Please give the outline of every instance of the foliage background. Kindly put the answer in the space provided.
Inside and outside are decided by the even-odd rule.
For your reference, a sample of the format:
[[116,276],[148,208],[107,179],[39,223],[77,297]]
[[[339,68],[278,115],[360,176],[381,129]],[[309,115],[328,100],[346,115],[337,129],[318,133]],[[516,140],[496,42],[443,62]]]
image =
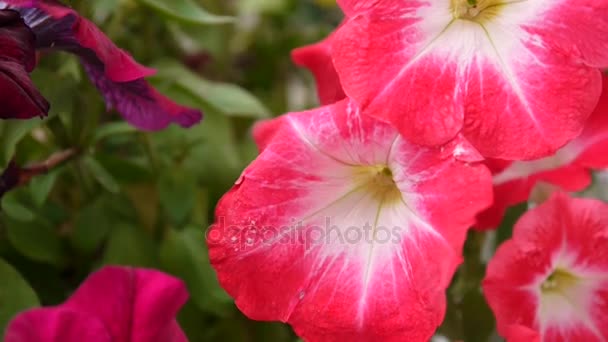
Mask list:
[[[121,47],[132,53],[140,63],[158,68],[158,73],[150,79],[161,92],[184,104],[203,109],[206,117],[201,124],[188,130],[175,127],[156,133],[138,132],[125,123],[117,113],[107,113],[100,95],[89,82],[76,58],[67,54],[45,55],[33,75],[34,81],[53,106],[50,115],[46,120],[0,121],[0,168],[4,169],[13,155],[20,166],[47,160],[53,153],[68,151],[75,156],[46,174],[35,178],[27,185],[5,195],[1,202],[0,223],[0,337],[6,324],[15,313],[28,307],[62,303],[87,275],[104,264],[118,264],[157,268],[183,278],[192,296],[178,317],[191,341],[297,341],[288,325],[254,322],[242,316],[218,284],[207,257],[204,233],[212,222],[214,205],[258,152],[250,136],[250,126],[257,120],[317,105],[314,83],[309,73],[294,66],[289,57],[293,48],[321,40],[341,21],[342,15],[332,0],[81,0],[67,2],[83,15],[93,20]],[[438,332],[452,340],[478,341],[500,340],[495,333],[493,316],[484,301],[479,288],[487,259],[496,245],[510,236],[510,227],[526,205],[512,208],[504,224],[495,234],[471,233],[465,249],[466,258],[448,293],[449,306],[445,323]]]
[[[24,186],[8,193],[2,199],[0,217],[0,337],[11,316],[27,307],[60,304],[94,270],[105,264],[118,264],[158,268],[182,278],[187,284],[191,298],[180,314],[179,320],[191,341],[297,341],[296,337],[285,324],[250,322],[236,308],[218,284],[207,257],[204,234],[211,221],[215,204],[257,152],[250,135],[250,127],[255,120],[317,105],[314,84],[307,71],[296,69],[288,56],[293,48],[322,39],[342,18],[335,6],[324,6],[323,2],[292,0],[171,0],[80,0],[65,2],[96,23],[119,46],[129,51],[140,63],[158,68],[158,74],[149,79],[162,92],[183,104],[203,109],[205,117],[201,124],[186,131],[176,126],[158,133],[140,133],[126,124],[116,112],[107,113],[102,98],[91,84],[76,58],[64,53],[43,55],[32,78],[52,105],[50,116],[44,120],[0,122],[0,168],[4,169],[13,155],[19,165],[35,164],[58,152],[74,151],[74,157]],[[234,18],[213,17],[210,13]]]

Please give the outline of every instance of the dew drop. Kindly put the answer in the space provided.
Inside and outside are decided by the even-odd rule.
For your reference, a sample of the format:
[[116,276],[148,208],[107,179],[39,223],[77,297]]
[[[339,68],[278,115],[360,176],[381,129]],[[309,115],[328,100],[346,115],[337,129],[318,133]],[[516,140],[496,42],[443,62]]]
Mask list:
[[235,185],[240,185],[244,180],[245,177],[242,173],[236,181],[235,180]]

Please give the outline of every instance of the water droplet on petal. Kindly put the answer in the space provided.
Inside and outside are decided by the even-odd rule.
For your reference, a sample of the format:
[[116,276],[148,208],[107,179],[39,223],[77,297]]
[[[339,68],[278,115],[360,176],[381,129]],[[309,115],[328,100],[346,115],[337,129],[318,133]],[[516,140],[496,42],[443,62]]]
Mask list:
[[235,180],[235,185],[240,185],[244,180],[245,177],[242,173],[236,181]]

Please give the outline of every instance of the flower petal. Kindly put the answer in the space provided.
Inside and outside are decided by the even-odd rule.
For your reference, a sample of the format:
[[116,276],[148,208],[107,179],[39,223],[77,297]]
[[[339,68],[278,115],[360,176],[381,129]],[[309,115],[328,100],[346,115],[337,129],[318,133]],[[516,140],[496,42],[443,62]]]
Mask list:
[[54,1],[46,0],[4,0],[10,7],[19,11],[36,35],[37,48],[42,49],[65,50],[79,56],[93,82],[105,98],[108,108],[116,108],[128,122],[143,130],[160,130],[175,122],[183,127],[189,127],[199,122],[202,118],[202,113],[198,110],[181,106],[160,94],[145,81],[144,77],[152,75],[155,71],[139,64],[126,52],[118,47],[90,21],[80,16],[77,12]]
[[177,279],[154,270],[128,268],[124,267],[105,267],[90,276],[63,306],[67,308],[97,317],[102,321],[109,331],[113,340],[119,341],[142,342],[180,342],[185,340],[183,334],[175,323],[175,316],[180,308],[185,302],[188,296],[184,284]]
[[20,17],[18,13],[11,10],[0,10],[0,104],[0,118],[5,119],[11,118],[20,119],[28,119],[37,116],[41,117],[46,116],[49,110],[49,104],[34,86],[28,74],[34,68],[35,62],[34,43],[35,39],[33,34],[28,28]]
[[489,264],[483,284],[484,293],[497,319],[499,334],[508,337],[511,324],[522,325],[539,333],[543,341],[588,341],[603,340],[608,337],[608,307],[605,303],[608,295],[608,268],[608,205],[596,200],[570,198],[562,193],[556,193],[551,199],[526,213],[515,226],[512,239],[502,244]]
[[99,64],[90,64],[83,60],[84,66],[92,81],[105,98],[108,108],[114,108],[123,115],[126,121],[140,129],[153,131],[163,129],[172,123],[176,123],[183,127],[190,127],[201,121],[202,113],[198,110],[176,104],[153,88],[145,80],[141,79],[125,82],[116,82],[104,77],[103,66]]
[[[485,156],[506,159],[532,159],[549,155],[578,135],[597,102],[601,88],[600,73],[591,61],[581,60],[581,56],[562,49],[555,42],[558,36],[572,28],[561,23],[555,35],[540,34],[533,25],[543,25],[545,17],[558,10],[564,1],[511,2],[502,5],[495,16],[483,21],[456,19],[450,1],[416,1],[379,0],[365,1],[359,6],[353,1],[342,1],[344,11],[357,13],[337,32],[333,46],[334,62],[346,94],[354,99],[367,114],[391,123],[412,142],[428,145],[443,144],[460,132]],[[602,12],[586,2],[587,7],[575,4],[585,9],[570,12],[576,16],[586,10],[600,18]],[[608,18],[605,16],[598,20],[608,27]],[[603,64],[608,67],[608,58]],[[582,41],[588,38],[577,37]]]
[[4,339],[5,342],[78,342],[82,341],[95,342],[110,342],[115,341],[110,335],[103,323],[93,315],[86,314],[81,312],[60,307],[52,307],[50,308],[39,308],[26,311],[18,315],[11,321],[7,327]]
[[20,12],[26,22],[32,29],[36,35],[36,44],[38,49],[55,49],[69,51],[78,55],[91,63],[99,63],[103,65],[106,77],[115,82],[126,82],[152,75],[155,71],[138,63],[125,51],[119,48],[102,32],[93,23],[79,15],[76,11],[62,5],[58,1],[42,0],[25,1],[21,0],[2,0],[10,7]]
[[508,342],[541,342],[539,334],[535,331],[524,326],[518,325],[509,326],[505,337]]
[[243,173],[233,189],[220,201],[216,213],[216,222],[208,234],[210,257],[223,287],[235,298],[237,306],[252,319],[288,321],[303,339],[335,341],[346,339],[401,341],[428,341],[442,320],[445,310],[445,291],[459,261],[466,230],[473,222],[475,214],[491,202],[489,172],[483,166],[459,161],[456,157],[458,144],[443,148],[424,148],[406,141],[389,125],[360,114],[353,102],[345,100],[333,105],[306,112],[289,114],[256,127],[257,140],[262,143],[260,156]]
[[586,123],[585,128],[578,137],[549,157],[530,161],[518,161],[512,162],[497,160],[488,161],[490,167],[494,172],[493,180],[495,187],[495,202],[492,207],[478,217],[476,227],[480,229],[495,228],[500,222],[507,207],[523,202],[527,200],[533,187],[539,182],[545,182],[555,185],[568,192],[582,191],[592,183],[590,171],[608,167],[608,155],[606,151],[608,147],[608,77],[604,75],[604,88],[598,105]]
[[305,67],[311,71],[315,78],[318,95],[321,105],[331,104],[341,100],[346,97],[342,88],[339,77],[335,69],[331,56],[331,42],[333,38],[333,34],[327,38],[320,42],[310,45],[298,48],[292,51],[292,59],[296,65]]

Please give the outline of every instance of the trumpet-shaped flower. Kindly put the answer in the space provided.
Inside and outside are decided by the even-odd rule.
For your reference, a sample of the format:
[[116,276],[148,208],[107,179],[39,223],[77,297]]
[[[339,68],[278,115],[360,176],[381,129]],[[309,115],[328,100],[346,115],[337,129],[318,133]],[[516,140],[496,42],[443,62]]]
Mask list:
[[106,267],[91,275],[65,303],[55,307],[31,309],[16,316],[7,326],[4,342],[186,342],[187,339],[176,321],[175,316],[188,297],[185,285],[179,280],[155,270],[135,269],[124,267]]
[[332,51],[335,65],[346,94],[357,102],[365,113],[392,124],[411,141],[426,145],[442,144],[461,133],[486,157],[514,160],[540,158],[551,154],[577,136],[597,103],[601,89],[601,75],[598,69],[608,67],[608,0],[530,0],[337,0],[349,18],[334,38]]
[[251,319],[289,322],[300,336],[309,341],[428,341],[442,320],[445,312],[445,291],[461,258],[461,251],[467,229],[473,223],[475,214],[491,203],[490,172],[479,162],[480,156],[464,141],[455,141],[444,147],[421,147],[406,140],[390,125],[362,115],[352,101],[344,100],[332,105],[301,113],[291,113],[255,126],[254,135],[261,151],[259,156],[243,173],[233,188],[221,199],[216,212],[216,222],[208,233],[210,259],[217,272],[221,285],[235,298],[237,306]]
[[562,193],[556,193],[546,202],[524,214],[515,225],[512,239],[502,244],[488,266],[486,277],[483,282],[483,291],[497,319],[498,333],[514,342],[541,341],[606,341],[608,337],[608,204],[596,200],[570,198]]

